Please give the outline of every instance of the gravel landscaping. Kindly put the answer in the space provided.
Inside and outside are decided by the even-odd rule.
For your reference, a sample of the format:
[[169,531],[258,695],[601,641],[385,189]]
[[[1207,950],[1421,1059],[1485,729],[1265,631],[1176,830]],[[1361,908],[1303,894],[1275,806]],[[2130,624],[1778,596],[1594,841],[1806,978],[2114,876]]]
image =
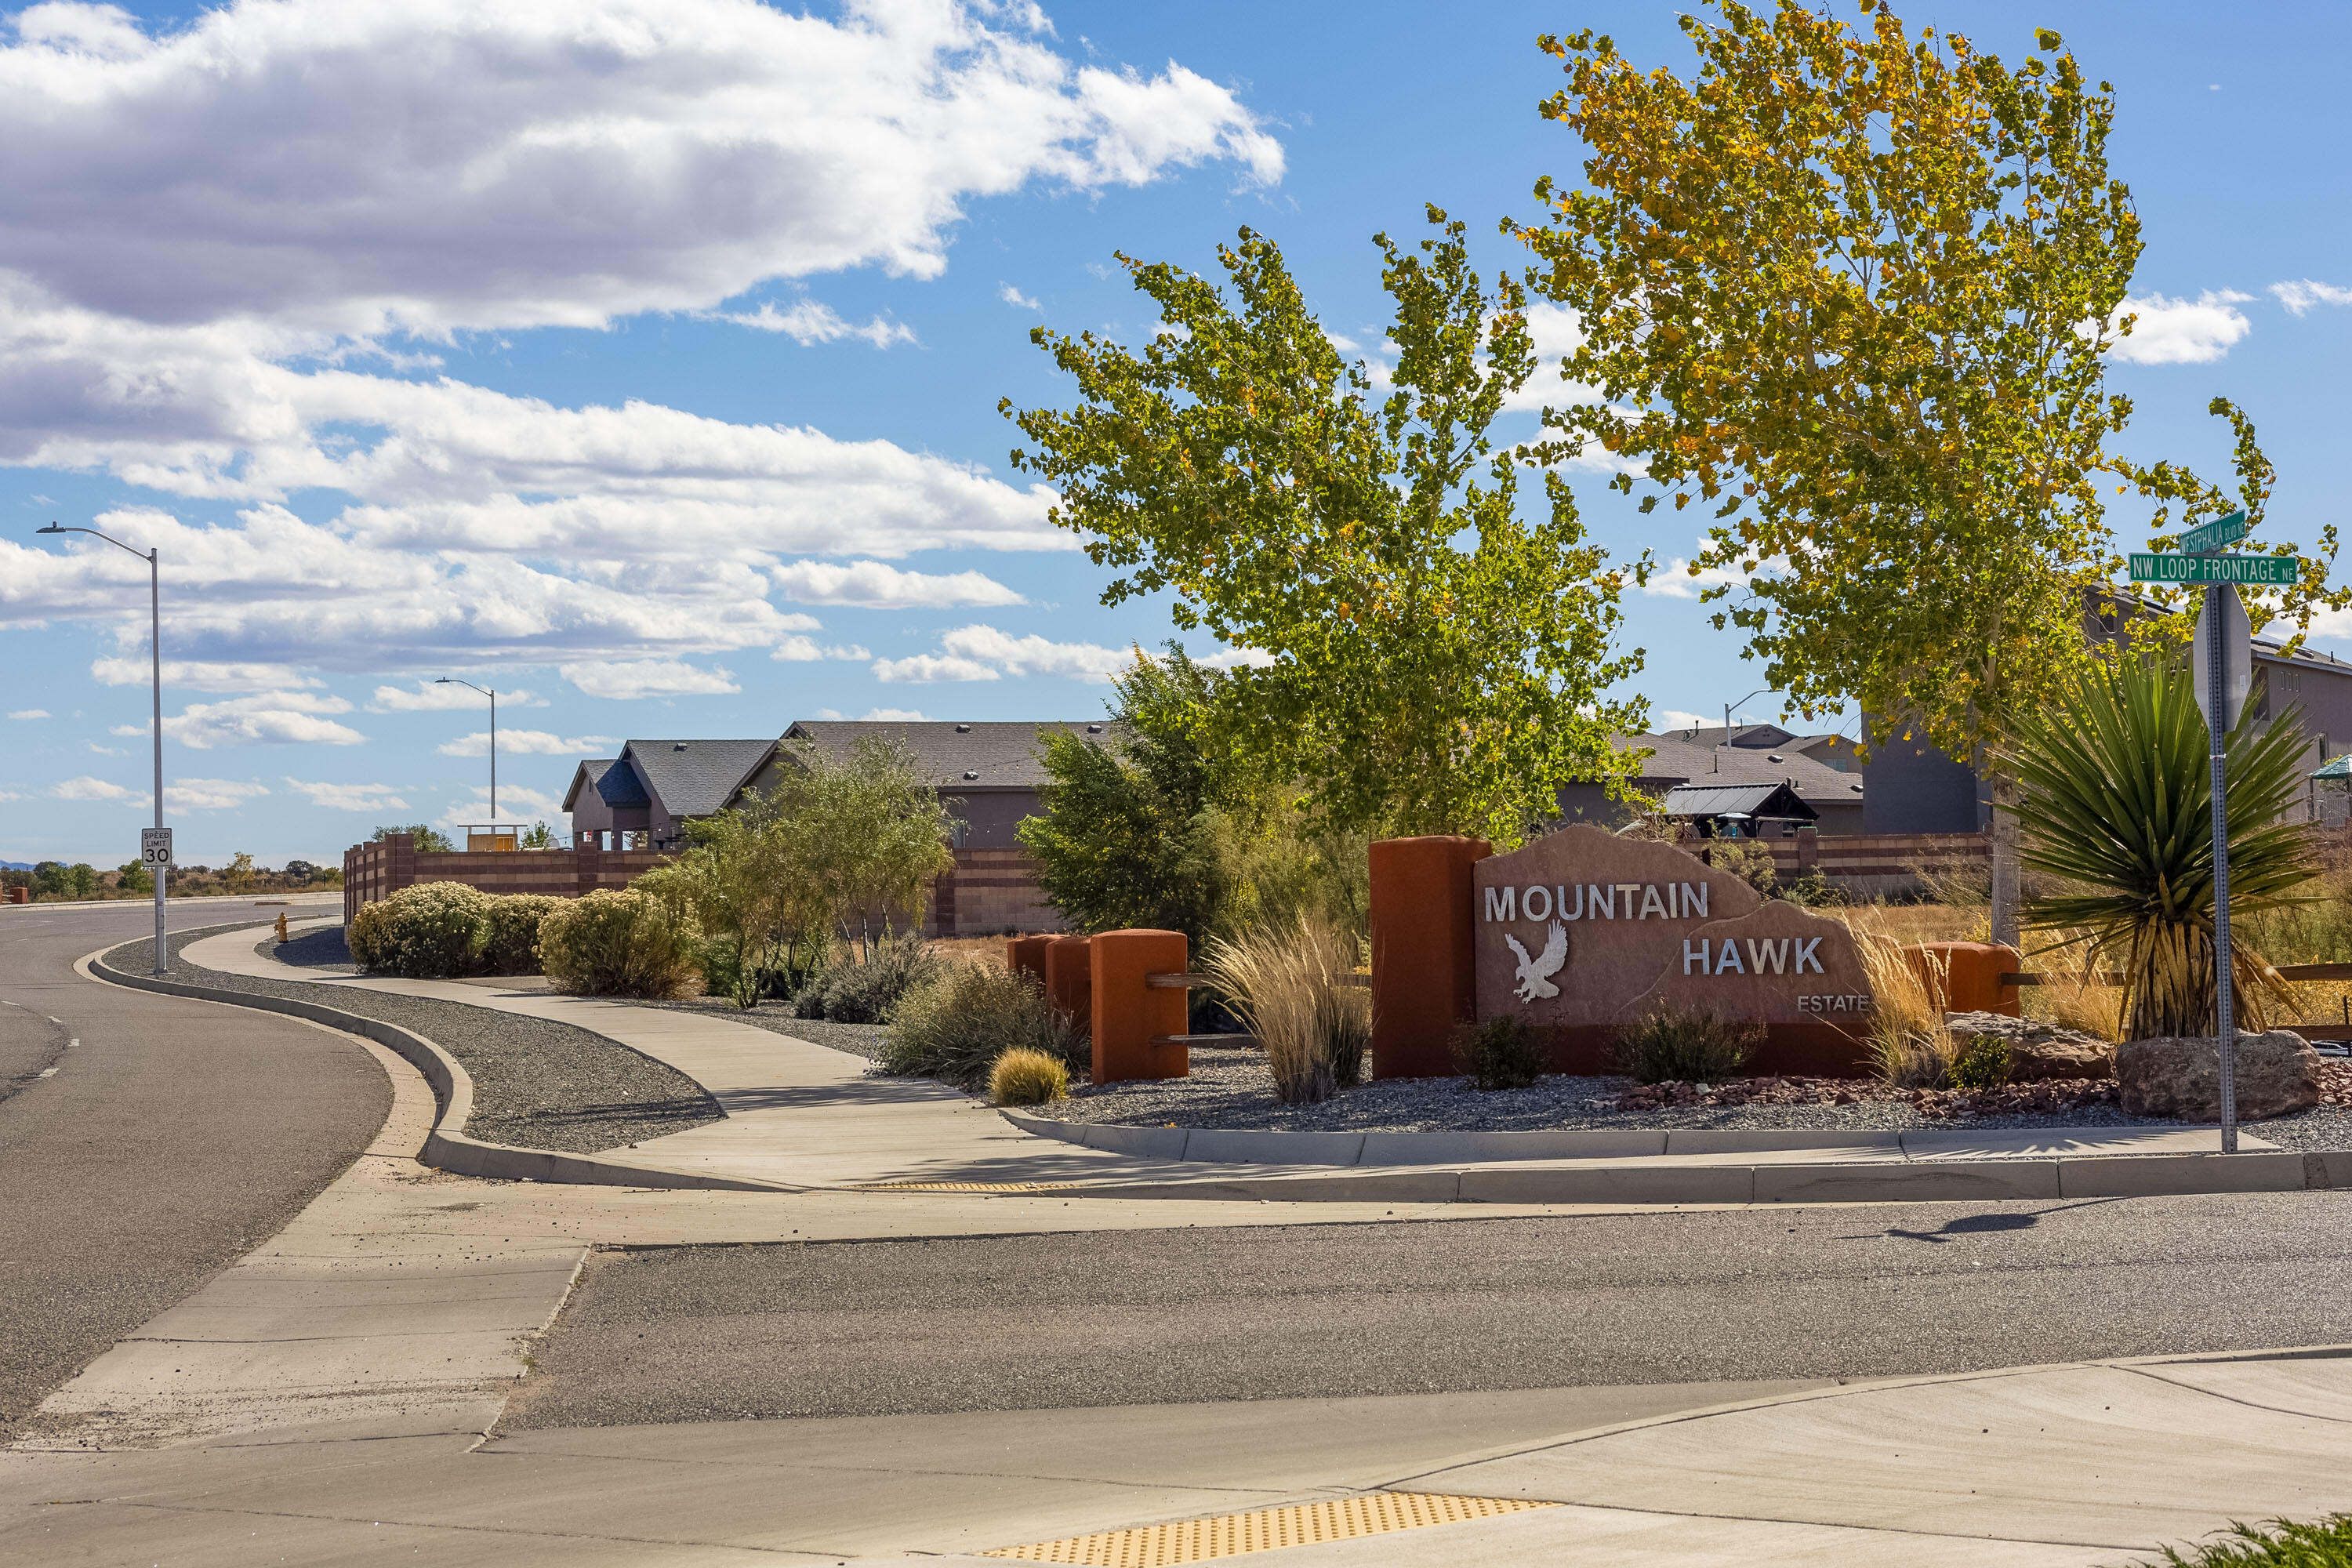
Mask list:
[[[1860,1079],[1844,1085],[1854,1103],[1768,1102],[1734,1085],[1702,1096],[1686,1090],[1688,1101],[1640,1110],[1613,1109],[1632,1085],[1623,1078],[1547,1076],[1525,1089],[1480,1092],[1465,1078],[1370,1082],[1318,1104],[1285,1105],[1276,1097],[1262,1052],[1248,1047],[1195,1047],[1190,1052],[1191,1078],[1078,1088],[1067,1100],[1031,1109],[1031,1113],[1074,1122],[1300,1131],[1389,1131],[1680,1129],[1790,1129],[1867,1131],[1912,1129],[2171,1126],[2177,1123],[2126,1115],[2113,1104],[1958,1118],[1923,1114],[1906,1092]],[[2329,1099],[2310,1110],[2246,1126],[2247,1132],[2285,1149],[2352,1150],[2352,1065],[2333,1060],[2324,1067]],[[1781,1080],[1784,1084],[1817,1093],[1822,1080]],[[1749,1093],[1745,1104],[1720,1103]]]
[[[475,1084],[474,1108],[464,1131],[478,1140],[578,1154],[604,1151],[720,1121],[724,1113],[703,1088],[683,1073],[583,1028],[450,1003],[358,988],[250,978],[192,965],[178,956],[186,943],[242,924],[172,934],[166,977],[190,984],[311,1001],[413,1030],[439,1045],[464,1066]],[[331,927],[286,945],[303,967],[352,973],[341,928]],[[134,975],[147,975],[152,968],[152,939],[141,939],[110,951],[110,966]]]

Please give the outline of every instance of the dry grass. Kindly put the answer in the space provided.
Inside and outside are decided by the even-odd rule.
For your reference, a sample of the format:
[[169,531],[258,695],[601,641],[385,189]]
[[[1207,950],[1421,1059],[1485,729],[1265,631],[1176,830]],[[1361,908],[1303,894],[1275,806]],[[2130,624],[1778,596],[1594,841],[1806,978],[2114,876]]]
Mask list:
[[1864,931],[1905,943],[1990,940],[1990,918],[1988,906],[1932,903],[1873,903],[1819,908],[1814,912],[1844,921],[1860,932]]
[[1852,911],[1865,918],[1849,919],[1874,1000],[1870,1028],[1879,1077],[1896,1088],[1941,1088],[1948,1086],[1958,1051],[1946,1019],[1949,966],[1936,954],[1906,954],[1905,948],[1919,939],[1900,934],[1892,922],[1869,920],[1873,910]]
[[1234,1009],[1262,1044],[1281,1100],[1290,1104],[1321,1100],[1357,1079],[1370,1037],[1370,991],[1339,982],[1356,969],[1355,941],[1319,919],[1303,917],[1288,931],[1254,931],[1234,941],[1212,940],[1204,950],[1204,968],[1232,997]]

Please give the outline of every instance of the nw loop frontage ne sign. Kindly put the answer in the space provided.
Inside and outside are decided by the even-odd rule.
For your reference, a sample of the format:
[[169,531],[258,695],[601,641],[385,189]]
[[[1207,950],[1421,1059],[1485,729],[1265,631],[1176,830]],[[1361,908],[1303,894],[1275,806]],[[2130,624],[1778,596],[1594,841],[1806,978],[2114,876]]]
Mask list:
[[1668,844],[1624,839],[1594,826],[1578,824],[1473,867],[1477,1011],[1481,1017],[1510,1014],[1557,1031],[1557,1053],[1564,1070],[1599,1071],[1615,1031],[1656,1011],[1699,1011],[1766,1024],[1769,1042],[1755,1065],[1766,1070],[1814,1070],[1853,1060],[1874,1002],[1855,940],[1845,925],[1784,900],[1767,900],[1743,881]]

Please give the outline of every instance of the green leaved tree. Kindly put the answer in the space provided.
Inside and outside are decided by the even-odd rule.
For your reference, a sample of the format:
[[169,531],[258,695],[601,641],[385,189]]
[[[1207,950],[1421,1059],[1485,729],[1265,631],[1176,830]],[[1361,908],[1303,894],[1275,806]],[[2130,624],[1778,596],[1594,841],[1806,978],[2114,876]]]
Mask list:
[[[1861,0],[1861,26],[1788,0],[1769,15],[1712,0],[1720,19],[1681,18],[1699,59],[1692,76],[1639,70],[1591,31],[1539,42],[1565,63],[1569,86],[1542,107],[1588,148],[1580,186],[1538,184],[1549,223],[1517,231],[1541,258],[1540,288],[1577,313],[1584,337],[1560,373],[1601,397],[1548,412],[1553,451],[1606,449],[1625,463],[1617,486],[1713,511],[1691,573],[1729,573],[1742,583],[1709,586],[1718,625],[1741,628],[1774,686],[1810,716],[1855,700],[1883,726],[1917,733],[1981,768],[2015,712],[2085,664],[2083,616],[2118,566],[2099,498],[2105,440],[2128,418],[2129,403],[2103,390],[2104,358],[2129,324],[2115,320],[2142,241],[2127,190],[2106,172],[2113,96],[2089,85],[2053,32],[2014,69],[1954,34],[1910,36],[1885,6]],[[1996,937],[2013,941],[2017,858],[2013,818],[2002,812],[1995,832]]]
[[1275,242],[1246,228],[1218,255],[1233,295],[1178,266],[1118,258],[1164,324],[1139,351],[1096,335],[1036,329],[1032,337],[1076,384],[1070,409],[1001,407],[1034,445],[1011,458],[1060,490],[1054,520],[1086,538],[1091,559],[1116,571],[1104,604],[1166,594],[1180,628],[1204,628],[1251,657],[1218,691],[1209,717],[1223,752],[1301,785],[1312,813],[1330,826],[1405,833],[1481,832],[1507,842],[1557,810],[1557,789],[1574,779],[1621,779],[1629,764],[1609,748],[1611,731],[1641,728],[1643,706],[1603,695],[1639,667],[1640,653],[1615,649],[1621,589],[1648,559],[1612,568],[1586,536],[1566,482],[1548,472],[1538,516],[1520,515],[1520,462],[1489,431],[1535,365],[1521,287],[1506,277],[1490,291],[1469,266],[1463,226],[1429,209],[1437,234],[1413,248],[1377,236],[1398,356],[1384,394],[1363,362],[1346,362],[1307,307]]

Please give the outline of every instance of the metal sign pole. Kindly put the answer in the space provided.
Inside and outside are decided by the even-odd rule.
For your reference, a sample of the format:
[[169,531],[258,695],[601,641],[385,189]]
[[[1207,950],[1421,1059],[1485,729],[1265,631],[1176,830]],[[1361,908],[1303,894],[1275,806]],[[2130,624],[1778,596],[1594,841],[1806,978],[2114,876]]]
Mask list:
[[2217,991],[2217,1035],[2221,1152],[2238,1152],[2234,1075],[2235,1037],[2230,921],[2225,762],[2229,668],[2229,618],[2221,596],[2236,592],[2231,584],[2212,584],[2204,588],[2209,691],[2207,708],[2211,773],[2214,894],[2214,935]]
[[[155,827],[164,827],[164,807],[161,697],[159,547],[152,547],[147,555],[151,568],[151,652],[152,680],[151,733],[153,756],[153,812]],[[166,863],[152,868],[154,910],[153,973],[160,977],[166,973],[168,962],[165,911],[166,886],[171,868],[166,856]]]

